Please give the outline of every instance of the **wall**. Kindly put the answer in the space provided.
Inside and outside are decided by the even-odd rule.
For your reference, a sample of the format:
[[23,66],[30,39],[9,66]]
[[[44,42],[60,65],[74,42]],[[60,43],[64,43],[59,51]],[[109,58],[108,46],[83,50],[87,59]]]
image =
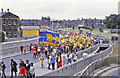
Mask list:
[[38,38],[34,38],[34,39],[23,40],[17,41],[7,42],[1,43],[2,47],[2,49],[0,49],[0,52],[3,52],[1,53],[0,54],[5,55],[5,54],[9,54],[20,53],[20,46],[23,45],[28,47],[26,47],[28,52],[30,43],[36,43],[34,44],[38,43]]

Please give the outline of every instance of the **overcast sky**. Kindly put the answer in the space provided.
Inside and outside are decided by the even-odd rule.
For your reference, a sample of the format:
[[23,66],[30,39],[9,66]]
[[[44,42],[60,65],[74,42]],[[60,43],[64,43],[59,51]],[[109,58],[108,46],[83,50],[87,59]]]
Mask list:
[[53,19],[75,19],[79,18],[81,19],[82,17],[87,18],[96,18],[94,17],[102,19],[104,19],[106,15],[107,16],[111,14],[118,14],[118,3],[120,0],[0,0],[0,8],[3,8],[4,10],[4,11],[8,8],[11,10],[9,11],[19,16],[21,20],[22,19],[41,19],[42,16],[49,16]]

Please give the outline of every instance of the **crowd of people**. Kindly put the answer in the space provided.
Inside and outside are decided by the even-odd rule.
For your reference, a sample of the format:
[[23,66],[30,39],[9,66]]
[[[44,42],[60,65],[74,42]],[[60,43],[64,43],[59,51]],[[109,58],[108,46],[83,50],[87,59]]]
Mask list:
[[[55,70],[55,63],[58,69],[59,68],[63,66],[63,61],[64,61],[62,57],[62,54],[65,54],[66,55],[67,63],[66,63],[67,65],[73,63],[71,62],[76,62],[79,58],[79,57],[76,52],[80,51],[81,50],[85,50],[83,49],[89,48],[89,47],[94,45],[97,44],[98,40],[97,38],[91,35],[83,34],[78,34],[74,33],[76,34],[71,33],[63,32],[64,36],[63,34],[61,38],[60,37],[60,42],[59,46],[47,45],[31,44],[29,46],[29,51],[31,53],[33,53],[33,56],[31,57],[35,58],[39,59],[39,60],[41,64],[41,68],[44,68],[45,67],[44,62],[44,60],[48,59],[47,60],[47,65],[48,63],[47,68],[50,70]],[[20,60],[19,67],[19,71],[20,69],[18,76],[25,76],[29,78],[35,77],[35,68],[33,64],[34,63],[29,63],[29,60],[26,60],[26,64],[22,58]],[[13,71],[15,74],[16,77],[17,75],[17,64],[12,58],[11,61],[11,77],[13,77]],[[3,61],[1,63],[1,72],[2,70],[1,77],[3,78],[3,76],[6,77],[5,73],[4,71],[6,67]],[[26,48],[28,47],[28,46],[21,45],[20,47],[21,51],[21,54],[26,54],[26,52],[28,52]],[[88,54],[87,53],[86,51],[84,54],[83,52],[83,58],[86,58]],[[52,65],[52,69],[51,67]]]

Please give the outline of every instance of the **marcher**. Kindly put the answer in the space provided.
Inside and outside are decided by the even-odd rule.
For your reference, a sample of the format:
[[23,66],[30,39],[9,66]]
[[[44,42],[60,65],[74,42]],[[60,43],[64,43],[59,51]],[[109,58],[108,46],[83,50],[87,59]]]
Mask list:
[[86,58],[88,56],[87,51],[85,51],[82,56],[84,58]]
[[62,59],[60,54],[59,53],[58,62],[58,68],[62,67]]
[[47,58],[48,66],[49,71],[51,69],[50,66],[50,57],[51,59],[50,53]]
[[30,54],[32,49],[32,44],[31,43],[29,47],[30,49]]
[[30,70],[29,69],[30,77],[31,78],[35,78],[35,69],[33,65],[33,63],[31,63]]
[[56,54],[52,53],[51,62],[52,66],[52,70],[56,69],[55,68],[55,55]]
[[75,62],[76,62],[78,58],[78,57],[75,51],[72,57],[74,63]]
[[45,67],[44,64],[44,59],[45,59],[42,51],[41,56],[41,68]]
[[17,64],[12,58],[11,61],[11,77],[13,77],[13,71],[15,74],[16,77],[17,75]]
[[30,65],[29,60],[26,60],[26,65],[25,70],[27,78],[31,75],[29,75]]
[[47,58],[48,47],[46,45],[45,50],[45,55]]
[[25,77],[25,68],[23,63],[21,63],[20,66],[20,71],[18,75],[19,76],[21,77]]
[[1,78],[5,77],[6,78],[5,71],[6,66],[5,65],[3,61],[1,63]]
[[58,61],[59,57],[59,54],[57,54],[56,59],[57,64],[57,68],[59,68],[58,62],[60,61]]
[[21,45],[20,47],[21,51],[21,54],[23,54],[23,47],[25,46]]
[[39,46],[37,50],[38,54],[36,54],[40,57],[41,57],[40,52],[41,51]]
[[26,56],[26,46],[24,46],[24,53]]
[[72,62],[71,58],[72,60],[72,54],[69,53],[71,52],[68,52],[67,57],[67,65]]

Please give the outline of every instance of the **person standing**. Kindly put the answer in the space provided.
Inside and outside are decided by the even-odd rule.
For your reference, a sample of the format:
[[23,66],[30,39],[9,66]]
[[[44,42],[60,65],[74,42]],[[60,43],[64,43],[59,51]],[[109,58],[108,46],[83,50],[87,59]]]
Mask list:
[[55,68],[55,55],[56,54],[52,53],[51,62],[52,66],[52,70],[56,69]]
[[31,63],[30,70],[29,69],[30,77],[31,78],[35,78],[35,69],[33,65],[33,63]]
[[23,45],[20,46],[21,52],[22,55],[23,53]]
[[1,63],[1,78],[5,77],[6,78],[5,71],[6,66],[5,65],[3,61]]
[[15,74],[16,77],[17,75],[17,64],[12,58],[11,61],[11,77],[13,77],[13,71]]
[[26,46],[24,46],[24,53],[26,56]]
[[26,60],[26,64],[25,69],[27,78],[29,77],[29,75],[30,65],[29,60]]

